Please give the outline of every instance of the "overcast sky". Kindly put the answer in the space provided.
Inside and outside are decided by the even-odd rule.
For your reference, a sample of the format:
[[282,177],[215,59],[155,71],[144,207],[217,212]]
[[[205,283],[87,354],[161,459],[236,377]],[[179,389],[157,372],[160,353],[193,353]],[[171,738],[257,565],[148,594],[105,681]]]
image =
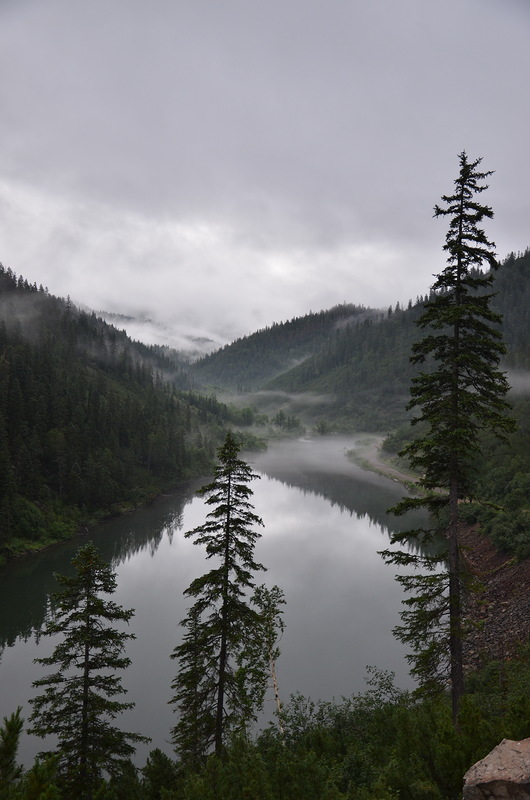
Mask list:
[[432,218],[433,205],[454,187],[460,151],[483,158],[482,168],[496,170],[482,199],[493,207],[496,216],[486,229],[500,257],[530,246],[530,0],[89,0],[0,0],[0,261],[28,279],[92,308],[153,316],[176,332],[180,327],[222,342],[277,322],[347,301],[381,308],[425,293],[444,263],[443,247],[447,220]]

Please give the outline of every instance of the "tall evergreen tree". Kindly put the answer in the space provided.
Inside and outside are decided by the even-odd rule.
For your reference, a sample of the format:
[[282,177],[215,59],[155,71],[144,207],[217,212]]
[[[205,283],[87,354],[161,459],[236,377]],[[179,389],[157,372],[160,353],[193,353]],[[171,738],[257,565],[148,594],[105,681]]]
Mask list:
[[245,462],[238,457],[240,446],[232,433],[228,433],[224,443],[218,450],[219,462],[215,470],[213,481],[198,491],[212,508],[203,524],[184,535],[195,538],[195,544],[205,545],[207,558],[219,559],[219,564],[204,575],[194,580],[184,594],[196,599],[182,623],[186,631],[181,644],[176,647],[171,657],[179,661],[179,673],[172,684],[175,694],[170,703],[175,705],[181,717],[173,730],[173,741],[182,759],[197,763],[213,748],[218,755],[222,753],[228,733],[244,728],[263,699],[260,683],[244,660],[246,648],[259,617],[246,594],[253,586],[253,572],[266,569],[254,560],[254,546],[260,535],[254,528],[264,524],[254,512],[250,500],[252,493],[249,483],[258,477]]
[[116,578],[110,566],[103,561],[92,542],[78,550],[72,562],[76,571],[73,576],[55,575],[63,590],[54,595],[54,613],[45,630],[45,635],[62,635],[51,656],[35,660],[39,664],[57,667],[57,672],[35,681],[34,686],[45,689],[44,693],[33,699],[32,727],[29,732],[41,737],[54,735],[58,738],[59,771],[69,797],[92,800],[95,788],[103,773],[118,774],[135,749],[132,743],[149,740],[137,734],[124,732],[110,723],[119,714],[135,704],[114,699],[125,692],[116,673],[130,665],[130,659],[123,655],[125,643],[135,635],[114,628],[115,623],[129,622],[134,613],[103,597],[116,591]]
[[[445,512],[443,525],[448,551],[438,556],[386,551],[384,555],[388,563],[424,565],[432,571],[430,575],[398,577],[407,589],[418,593],[407,600],[408,610],[402,614],[405,625],[396,630],[397,636],[415,648],[413,672],[426,684],[436,682],[445,653],[449,658],[449,673],[452,695],[453,718],[456,723],[460,698],[464,691],[464,675],[462,658],[464,565],[458,542],[461,520],[461,502],[472,495],[474,468],[480,449],[480,431],[488,429],[499,435],[513,428],[513,422],[506,415],[508,405],[505,399],[509,386],[498,365],[505,351],[499,329],[501,317],[490,309],[493,272],[498,266],[494,249],[481,226],[483,220],[493,217],[493,209],[478,202],[476,196],[486,189],[485,179],[493,173],[479,171],[480,159],[471,162],[464,151],[459,155],[460,169],[453,194],[442,196],[443,205],[435,205],[434,216],[450,218],[444,249],[448,255],[446,268],[436,277],[431,298],[417,324],[428,333],[412,347],[411,361],[428,368],[413,379],[409,407],[420,411],[411,424],[421,423],[421,434],[401,452],[409,458],[411,466],[420,472],[419,486],[426,493],[422,497],[405,499],[394,509],[399,515],[412,508],[424,506],[436,515]],[[412,534],[408,532],[393,536],[393,543],[406,541]],[[447,571],[435,571],[436,564],[446,559]],[[489,268],[485,273],[480,269],[484,264]]]

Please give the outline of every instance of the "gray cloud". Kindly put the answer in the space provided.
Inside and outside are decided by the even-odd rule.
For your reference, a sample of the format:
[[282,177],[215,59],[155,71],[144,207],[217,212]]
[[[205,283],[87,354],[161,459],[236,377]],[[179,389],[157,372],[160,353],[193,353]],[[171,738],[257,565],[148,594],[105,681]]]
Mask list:
[[0,5],[0,136],[0,259],[30,279],[49,284],[50,291],[123,313],[142,311],[167,323],[189,325],[200,335],[222,340],[280,320],[345,301],[383,306],[424,293],[443,262],[444,227],[431,219],[434,202],[451,189],[460,150],[484,157],[484,168],[496,170],[487,198],[497,214],[488,231],[502,255],[529,245],[529,220],[527,140],[530,11],[527,2],[486,0],[374,0],[370,2],[331,0],[248,1],[120,0],[74,4],[68,0],[29,1]]

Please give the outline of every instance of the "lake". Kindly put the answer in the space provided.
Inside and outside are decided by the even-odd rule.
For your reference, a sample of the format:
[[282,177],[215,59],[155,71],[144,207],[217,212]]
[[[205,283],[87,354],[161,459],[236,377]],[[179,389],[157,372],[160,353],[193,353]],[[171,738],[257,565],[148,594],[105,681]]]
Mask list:
[[[339,699],[365,689],[366,665],[394,671],[399,687],[411,686],[404,650],[390,633],[398,620],[403,591],[394,579],[395,568],[386,566],[377,552],[387,547],[389,534],[405,522],[385,513],[405,492],[398,483],[362,469],[347,458],[346,451],[355,447],[360,438],[331,436],[310,440],[272,442],[266,452],[242,454],[261,479],[252,482],[254,510],[265,522],[254,556],[269,569],[256,575],[256,582],[279,586],[285,592],[285,632],[280,643],[281,655],[277,665],[280,692],[284,700],[297,691],[314,699]],[[203,522],[208,509],[195,492],[206,480],[188,484],[150,506],[92,529],[90,537],[117,572],[118,587],[113,600],[136,613],[128,629],[137,636],[127,647],[133,665],[123,673],[123,684],[136,707],[118,719],[124,729],[153,737],[150,745],[138,749],[138,763],[144,765],[148,750],[157,746],[171,755],[168,733],[177,720],[168,702],[177,664],[168,657],[181,637],[180,623],[190,602],[182,596],[191,581],[213,565],[204,558],[204,550],[182,535]],[[52,573],[71,573],[70,562],[84,537],[18,561],[0,572],[0,718],[22,706],[26,719],[31,710],[27,699],[33,695],[32,682],[51,671],[33,663],[33,659],[51,654],[55,642],[37,633],[45,617],[49,594],[57,589]],[[28,767],[37,752],[47,746],[43,740],[24,735],[19,759]],[[266,716],[270,717],[274,707],[272,692],[267,701]]]

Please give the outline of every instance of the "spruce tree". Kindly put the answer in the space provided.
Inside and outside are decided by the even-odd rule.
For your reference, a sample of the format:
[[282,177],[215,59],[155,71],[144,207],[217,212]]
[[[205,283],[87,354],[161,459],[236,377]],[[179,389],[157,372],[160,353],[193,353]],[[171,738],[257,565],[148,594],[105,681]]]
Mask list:
[[14,797],[15,789],[22,774],[22,768],[17,762],[17,757],[20,737],[23,726],[23,720],[21,716],[22,707],[18,707],[16,712],[12,713],[9,717],[4,717],[2,726],[0,726],[0,800],[9,800],[10,797]]
[[[450,678],[453,718],[456,724],[460,698],[465,690],[462,651],[463,625],[463,593],[466,582],[465,565],[459,546],[462,502],[472,496],[474,469],[480,450],[480,432],[487,429],[501,436],[514,426],[506,414],[508,406],[505,396],[509,388],[505,376],[499,369],[500,358],[505,351],[499,329],[501,317],[490,308],[493,274],[498,265],[494,249],[481,226],[484,219],[493,218],[492,208],[477,201],[476,196],[488,188],[484,181],[493,173],[479,171],[480,159],[471,162],[464,151],[459,157],[460,169],[453,194],[442,196],[442,205],[435,205],[434,217],[449,217],[449,227],[444,248],[447,254],[447,266],[436,278],[429,301],[417,323],[427,334],[412,347],[411,361],[427,368],[412,380],[410,408],[420,410],[411,422],[419,425],[421,432],[401,453],[420,474],[419,486],[425,494],[421,497],[404,499],[394,510],[401,515],[411,508],[425,506],[438,518],[438,527],[443,530],[447,547],[438,553],[385,551],[384,556],[389,563],[427,567],[429,574],[398,577],[406,589],[416,594],[405,601],[408,608],[402,615],[404,625],[395,630],[398,637],[413,647],[413,672],[424,686],[431,688]],[[405,542],[419,534],[425,546],[432,533],[423,531],[394,535],[392,543]]]
[[179,661],[179,673],[172,684],[175,694],[169,703],[176,705],[180,718],[172,733],[176,750],[184,761],[197,765],[212,748],[218,756],[222,753],[228,734],[237,731],[244,731],[263,701],[263,676],[257,676],[245,659],[248,644],[259,621],[258,611],[253,608],[247,593],[253,588],[253,573],[266,569],[254,560],[254,546],[260,535],[254,528],[264,523],[252,510],[250,482],[258,477],[245,462],[238,457],[240,446],[232,433],[228,433],[224,443],[218,450],[218,462],[213,481],[198,491],[212,508],[203,524],[184,535],[195,539],[194,544],[206,546],[206,559],[216,559],[219,563],[203,576],[196,578],[184,593],[195,600],[182,624],[185,629],[182,643],[176,647],[171,657]]
[[128,622],[135,612],[123,608],[103,596],[114,593],[117,579],[110,566],[103,561],[93,543],[89,543],[78,551],[72,562],[76,572],[73,576],[55,575],[62,588],[53,598],[54,612],[44,631],[45,635],[63,635],[50,657],[36,659],[36,663],[57,668],[55,672],[34,682],[35,687],[44,689],[44,693],[33,699],[32,727],[29,732],[41,737],[56,736],[58,741],[55,751],[59,757],[59,772],[68,796],[86,800],[92,800],[94,791],[104,772],[112,776],[119,773],[135,749],[132,743],[149,740],[137,734],[125,732],[110,724],[118,715],[135,704],[114,699],[125,692],[117,672],[126,668],[131,662],[124,654],[125,643],[135,635],[115,629],[114,624]]

